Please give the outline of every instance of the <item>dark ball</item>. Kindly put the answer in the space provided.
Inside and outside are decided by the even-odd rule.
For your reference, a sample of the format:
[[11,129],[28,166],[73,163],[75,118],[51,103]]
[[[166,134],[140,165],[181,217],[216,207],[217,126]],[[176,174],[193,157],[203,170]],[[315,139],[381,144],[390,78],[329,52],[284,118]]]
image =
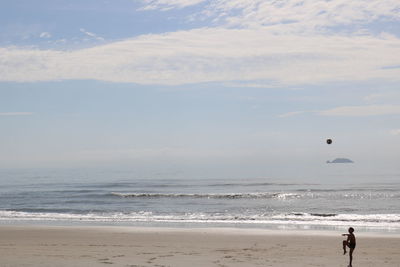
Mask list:
[[328,139],[326,140],[327,144],[332,144],[332,140],[330,139]]

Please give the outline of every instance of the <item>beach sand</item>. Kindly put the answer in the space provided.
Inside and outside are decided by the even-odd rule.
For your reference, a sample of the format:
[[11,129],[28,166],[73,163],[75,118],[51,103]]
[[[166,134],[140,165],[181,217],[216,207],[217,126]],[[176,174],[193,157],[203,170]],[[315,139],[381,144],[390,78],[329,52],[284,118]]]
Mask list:
[[[181,266],[188,267],[203,266],[294,266],[298,267],[307,266],[347,266],[348,256],[343,255],[341,244],[343,237],[339,236],[342,232],[280,231],[249,229],[212,228],[200,229],[186,229],[121,227],[45,226],[0,226],[0,267],[17,266],[50,266],[54,267],[69,266],[130,266]],[[390,267],[400,267],[400,236],[380,235],[375,235],[363,233],[357,233],[357,247],[354,254],[354,261],[353,266],[372,267],[383,266]]]

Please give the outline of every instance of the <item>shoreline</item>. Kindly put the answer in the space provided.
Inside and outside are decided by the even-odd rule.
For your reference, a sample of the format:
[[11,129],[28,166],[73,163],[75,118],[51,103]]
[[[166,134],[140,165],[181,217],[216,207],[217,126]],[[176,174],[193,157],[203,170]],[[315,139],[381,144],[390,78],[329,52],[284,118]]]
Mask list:
[[[347,266],[348,255],[344,256],[341,246],[343,238],[340,231],[293,231],[261,229],[217,228],[181,228],[113,226],[88,226],[0,225],[0,250],[3,266],[103,266],[108,263],[117,266],[260,266]],[[357,245],[354,256],[354,266],[368,266],[372,267],[381,266],[397,267],[400,260],[400,235],[384,235],[377,233],[356,233]]]
[[[338,229],[312,228],[276,227],[244,227],[240,225],[238,226],[209,226],[199,225],[195,226],[187,224],[183,226],[181,225],[152,225],[102,224],[60,223],[56,224],[39,222],[35,223],[3,223],[0,222],[0,230],[9,228],[22,229],[57,229],[64,230],[68,229],[73,230],[88,230],[111,231],[135,232],[139,231],[144,232],[180,232],[184,233],[188,232],[192,233],[205,232],[215,232],[223,234],[233,234],[256,235],[285,235],[324,236],[339,236],[343,233],[347,233],[347,228]],[[355,227],[357,234],[366,237],[375,237],[400,238],[400,233],[397,229],[392,231],[386,230],[385,231],[360,229]]]
[[395,236],[400,237],[400,228],[381,228],[361,226],[355,225],[350,223],[345,226],[340,225],[335,226],[317,225],[313,224],[309,225],[305,224],[260,224],[230,223],[223,224],[213,223],[199,223],[183,222],[179,223],[161,222],[137,222],[131,223],[117,222],[113,223],[109,222],[61,221],[31,220],[11,221],[13,220],[0,220],[0,227],[16,226],[17,227],[49,227],[98,228],[145,229],[188,229],[192,230],[201,229],[217,229],[223,231],[229,229],[237,231],[242,231],[273,232],[308,233],[316,232],[322,234],[330,233],[334,234],[343,232],[347,233],[347,229],[351,226],[356,229],[357,233],[361,233],[366,236]]

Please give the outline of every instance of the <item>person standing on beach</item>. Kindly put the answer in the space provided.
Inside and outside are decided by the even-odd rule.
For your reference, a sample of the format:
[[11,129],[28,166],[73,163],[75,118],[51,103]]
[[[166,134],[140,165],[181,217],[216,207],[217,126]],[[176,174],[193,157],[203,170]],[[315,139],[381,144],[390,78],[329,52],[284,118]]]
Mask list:
[[343,246],[344,254],[342,255],[345,255],[347,251],[346,250],[347,246],[348,247],[350,248],[349,255],[349,263],[348,267],[352,267],[353,253],[354,250],[356,246],[356,239],[354,233],[353,235],[354,229],[355,228],[350,227],[348,230],[349,234],[342,234],[342,236],[347,236],[347,240],[344,240],[343,242]]

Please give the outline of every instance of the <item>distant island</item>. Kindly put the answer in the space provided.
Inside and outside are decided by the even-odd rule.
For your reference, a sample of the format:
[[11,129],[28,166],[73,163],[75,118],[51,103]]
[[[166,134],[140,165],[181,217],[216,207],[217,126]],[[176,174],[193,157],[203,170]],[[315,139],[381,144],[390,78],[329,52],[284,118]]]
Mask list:
[[351,160],[346,158],[337,158],[332,161],[328,161],[325,163],[355,163]]

